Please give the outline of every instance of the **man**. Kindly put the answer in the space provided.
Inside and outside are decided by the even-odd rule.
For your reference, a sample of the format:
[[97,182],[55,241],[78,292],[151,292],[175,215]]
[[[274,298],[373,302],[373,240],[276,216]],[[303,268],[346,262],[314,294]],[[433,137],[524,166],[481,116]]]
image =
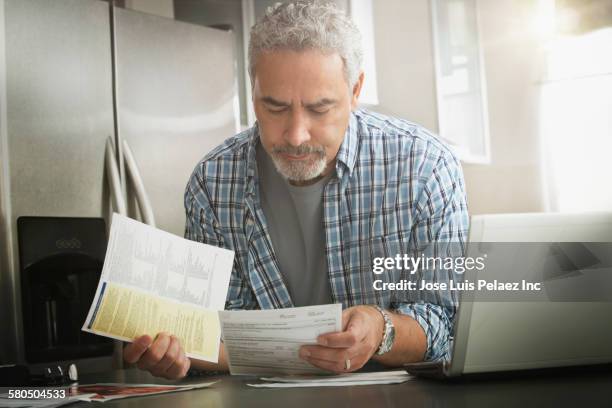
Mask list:
[[[359,33],[353,23],[331,5],[300,3],[275,6],[252,28],[249,52],[249,66],[257,124],[213,150],[197,165],[184,194],[187,215],[186,238],[235,250],[235,260],[225,309],[266,309],[338,302],[343,304],[343,331],[319,336],[317,345],[302,346],[300,357],[317,367],[334,372],[356,371],[371,359],[390,366],[424,360],[447,358],[456,303],[449,292],[424,293],[409,296],[373,289],[373,282],[378,276],[391,283],[404,276],[395,268],[377,276],[371,272],[374,259],[408,253],[423,253],[443,242],[464,242],[468,221],[462,173],[456,157],[437,139],[418,125],[356,109],[364,78]],[[162,377],[182,378],[190,367],[227,370],[227,358],[222,344],[218,365],[187,359],[176,338],[163,332],[154,339],[144,335],[125,348],[125,360]]]

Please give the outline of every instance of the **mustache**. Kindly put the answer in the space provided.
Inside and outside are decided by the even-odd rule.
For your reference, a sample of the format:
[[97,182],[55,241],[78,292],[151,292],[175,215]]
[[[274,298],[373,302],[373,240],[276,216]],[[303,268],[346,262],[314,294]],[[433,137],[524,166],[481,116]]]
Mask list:
[[325,149],[322,147],[313,146],[305,144],[296,147],[287,145],[283,146],[276,146],[272,148],[273,153],[281,153],[298,156],[306,154],[316,154],[320,156],[325,156]]

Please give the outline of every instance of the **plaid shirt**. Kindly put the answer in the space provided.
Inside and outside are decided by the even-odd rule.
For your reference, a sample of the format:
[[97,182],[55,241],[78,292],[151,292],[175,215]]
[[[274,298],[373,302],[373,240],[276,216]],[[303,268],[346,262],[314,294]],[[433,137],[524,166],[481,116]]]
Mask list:
[[[371,272],[374,257],[393,257],[397,254],[435,252],[440,242],[465,242],[468,225],[468,218],[462,170],[454,154],[434,136],[418,125],[362,110],[352,112],[344,140],[337,155],[335,174],[326,185],[323,195],[324,228],[326,240],[327,274],[333,299],[345,308],[356,305],[374,304],[414,318],[424,329],[427,339],[426,361],[448,357],[457,302],[453,291],[413,292],[408,296],[399,296],[397,291],[373,290],[374,279],[392,282],[401,281],[404,272],[392,270],[377,276]],[[260,201],[256,157],[256,145],[259,141],[259,130],[255,126],[227,140],[208,154],[196,167],[188,183],[185,194],[186,222],[185,238],[230,249],[236,252],[225,309],[257,309],[284,308],[293,306],[274,253]],[[450,276],[440,275],[436,280],[448,280]],[[407,274],[406,279],[416,278]]]

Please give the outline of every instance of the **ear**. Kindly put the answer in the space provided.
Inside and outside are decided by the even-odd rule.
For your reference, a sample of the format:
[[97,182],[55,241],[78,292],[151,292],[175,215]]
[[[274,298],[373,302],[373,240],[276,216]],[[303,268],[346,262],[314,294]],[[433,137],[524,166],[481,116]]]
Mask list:
[[358,78],[358,79],[354,85],[352,90],[351,101],[351,109],[353,110],[357,108],[358,103],[358,99],[363,85],[364,79],[364,74],[365,73],[361,72]]

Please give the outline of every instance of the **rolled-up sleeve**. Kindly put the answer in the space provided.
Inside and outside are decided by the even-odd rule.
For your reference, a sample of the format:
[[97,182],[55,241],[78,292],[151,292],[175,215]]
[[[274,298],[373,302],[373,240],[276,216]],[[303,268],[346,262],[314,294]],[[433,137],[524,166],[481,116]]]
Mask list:
[[[415,252],[429,256],[455,257],[464,255],[465,246],[469,225],[466,195],[463,174],[459,161],[449,151],[443,151],[429,170],[416,202],[416,219],[411,236],[411,247]],[[427,349],[424,360],[432,361],[450,358],[454,320],[458,305],[458,293],[450,290],[450,280],[454,279],[452,270],[446,270],[441,268],[424,275],[425,279],[436,283],[443,282],[447,283],[447,289],[439,290],[435,292],[424,292],[420,300],[408,303],[399,303],[394,306],[396,312],[409,316],[416,320],[425,332],[427,340]]]
[[426,335],[427,345],[427,350],[424,357],[425,361],[435,361],[445,359],[449,359],[452,330],[452,322],[447,309],[441,306],[430,303],[412,304],[405,303],[397,305],[394,311],[400,314],[409,316],[418,322]]

